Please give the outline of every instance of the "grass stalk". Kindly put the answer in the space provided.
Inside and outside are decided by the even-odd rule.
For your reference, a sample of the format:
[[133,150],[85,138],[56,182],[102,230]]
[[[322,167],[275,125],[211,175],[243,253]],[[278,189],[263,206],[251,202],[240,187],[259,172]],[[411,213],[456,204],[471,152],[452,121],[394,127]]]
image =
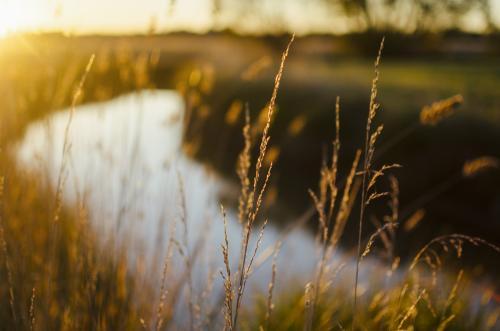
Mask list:
[[361,247],[363,226],[368,197],[368,183],[370,182],[371,164],[371,160],[374,150],[374,141],[375,135],[378,131],[372,134],[372,123],[379,108],[379,104],[377,103],[379,72],[378,70],[384,44],[384,39],[382,39],[377,57],[375,63],[375,77],[372,82],[369,110],[365,131],[365,142],[363,164],[362,184],[360,208],[360,213],[358,225],[357,252],[356,259],[356,264],[354,284],[353,313],[352,329],[354,330],[356,326],[357,304],[357,298],[359,274],[359,269],[361,257]]

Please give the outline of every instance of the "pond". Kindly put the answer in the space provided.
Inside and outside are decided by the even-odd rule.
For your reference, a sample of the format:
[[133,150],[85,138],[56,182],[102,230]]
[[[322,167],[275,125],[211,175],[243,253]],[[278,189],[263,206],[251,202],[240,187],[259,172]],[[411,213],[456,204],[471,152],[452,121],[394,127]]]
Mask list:
[[[221,248],[224,238],[223,219],[220,208],[222,195],[237,195],[237,187],[201,163],[188,157],[182,150],[183,116],[184,105],[181,97],[174,91],[162,90],[146,90],[122,96],[107,102],[84,105],[56,112],[50,116],[29,126],[24,137],[16,146],[18,162],[23,169],[40,173],[55,187],[59,179],[63,180],[63,200],[71,205],[83,201],[88,207],[91,224],[104,242],[113,240],[118,248],[125,248],[133,265],[143,265],[148,281],[157,282],[161,276],[161,270],[170,237],[176,238],[176,252],[173,259],[174,270],[185,267],[183,256],[190,255],[194,262],[192,275],[194,291],[203,291],[208,279],[214,279],[214,294],[223,289],[219,271],[224,267]],[[248,287],[253,292],[265,293],[271,278],[271,261],[277,242],[283,243],[277,259],[276,291],[285,291],[291,282],[306,283],[313,280],[319,253],[319,246],[312,234],[299,226],[285,229],[274,227],[271,219],[265,231]],[[242,229],[231,206],[225,206],[228,214],[229,252],[233,270],[237,269]],[[354,256],[338,250],[334,258],[334,266],[344,265],[338,280],[339,286],[353,286]],[[376,274],[383,278],[387,270],[379,260],[370,257],[363,261],[360,277],[363,282],[373,282]],[[250,247],[251,253],[257,241],[259,229],[254,228]]]
[[[187,226],[188,247],[192,250],[202,237],[210,249],[203,251],[218,262],[222,262],[220,250],[224,232],[219,197],[224,194],[234,194],[235,187],[202,164],[186,156],[181,149],[183,100],[175,91],[157,91],[131,93],[107,102],[78,106],[72,115],[70,109],[57,112],[45,119],[30,125],[16,151],[22,167],[43,173],[55,187],[64,163],[62,176],[65,180],[63,197],[67,202],[74,203],[83,198],[89,206],[91,223],[104,238],[112,236],[124,241],[131,257],[142,259],[149,263],[161,263],[170,234],[171,222],[176,222],[176,236],[183,236],[184,229],[181,220],[185,212]],[[311,234],[299,228],[286,235],[278,263],[292,260],[296,262],[281,266],[283,274],[303,278],[314,268],[315,245]],[[228,207],[228,232],[230,236],[230,248],[236,257],[241,241],[241,228],[232,210]],[[270,225],[265,231],[261,252],[268,252],[278,240],[282,240],[281,230]],[[67,127],[68,151],[63,164],[63,149]],[[269,282],[266,271],[262,276],[262,284]],[[252,246],[256,241],[255,234],[252,239]],[[292,273],[284,272],[288,267]]]

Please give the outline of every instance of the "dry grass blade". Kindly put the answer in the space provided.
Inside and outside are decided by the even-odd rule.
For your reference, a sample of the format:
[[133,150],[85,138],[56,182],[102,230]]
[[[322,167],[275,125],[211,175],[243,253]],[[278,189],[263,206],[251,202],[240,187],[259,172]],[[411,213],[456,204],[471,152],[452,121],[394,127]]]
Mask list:
[[[399,193],[400,195],[399,186],[399,182],[395,176],[391,175],[390,174],[389,178],[391,190],[390,194],[389,207],[391,211],[391,215],[388,218],[387,222],[393,223],[397,223],[399,218]],[[394,265],[396,244],[396,232],[394,228],[390,228],[388,232],[390,236],[390,242],[388,242],[389,246],[389,253],[390,263]]]
[[[49,258],[55,258],[56,254],[56,243],[59,237],[58,230],[58,226],[60,213],[63,206],[62,198],[63,196],[63,188],[65,184],[67,167],[67,160],[71,145],[69,137],[70,130],[76,107],[76,105],[83,92],[83,87],[94,62],[95,57],[94,53],[90,58],[83,74],[73,95],[68,120],[64,132],[63,145],[61,153],[61,162],[58,174],[54,205],[53,218],[49,234],[51,238],[48,244],[50,254]],[[46,279],[48,291],[50,296],[50,288],[52,284],[52,268],[50,268]]]
[[[292,36],[284,52],[283,52],[278,72],[275,78],[273,92],[269,103],[268,104],[267,115],[267,119],[266,124],[263,130],[261,141],[259,149],[259,154],[257,159],[255,173],[253,183],[253,196],[255,196],[260,177],[260,173],[267,149],[268,143],[270,138],[269,135],[269,131],[275,108],[276,101],[279,88],[284,69],[285,62],[288,56],[290,48],[296,35],[292,35]],[[250,198],[250,205],[253,204],[253,200],[254,199]]]
[[246,106],[245,111],[245,125],[243,129],[244,147],[238,158],[237,167],[237,174],[240,180],[241,190],[239,199],[238,214],[238,219],[240,224],[244,222],[245,216],[248,212],[247,207],[250,181],[248,177],[249,171],[251,164],[251,144],[250,121],[250,116],[248,106]]
[[356,155],[354,160],[349,174],[347,178],[346,183],[344,190],[343,195],[337,215],[331,239],[331,246],[334,247],[336,246],[343,232],[353,206],[357,194],[361,183],[359,181],[355,182],[354,181],[360,158],[361,154],[361,150],[357,150]]
[[187,223],[188,219],[186,203],[186,199],[184,187],[184,183],[181,175],[179,171],[177,171],[177,175],[179,187],[180,207],[180,214],[181,222],[183,225],[183,244],[185,252],[184,260],[186,268],[187,274],[188,303],[189,317],[190,329],[193,330],[195,322],[194,321],[194,316],[193,289],[192,271],[193,267],[193,258],[190,252],[188,235],[189,235],[188,227]]
[[373,188],[379,178],[385,175],[385,171],[391,169],[397,168],[401,168],[402,166],[399,164],[391,164],[389,165],[384,165],[378,170],[374,170],[369,183],[368,185],[368,189],[369,189]]
[[324,204],[312,190],[308,190],[310,196],[313,201],[317,214],[318,212],[318,217],[320,229],[321,236],[323,241],[327,240],[328,233],[328,229],[326,220],[326,216],[324,210]]
[[263,56],[256,61],[251,64],[245,69],[241,75],[241,78],[246,81],[251,81],[255,79],[257,77],[267,68],[272,65],[272,59],[268,56]]
[[375,62],[375,76],[372,82],[370,98],[369,111],[366,131],[370,132],[371,128],[371,124],[376,115],[377,111],[380,106],[377,101],[378,91],[379,69],[382,53],[384,46],[385,38],[383,38],[380,44],[379,50]]
[[35,330],[35,326],[36,322],[35,317],[35,306],[36,290],[34,286],[32,290],[32,295],[30,300],[29,317],[30,326],[30,330],[33,331]]
[[364,154],[362,187],[360,207],[360,214],[358,226],[358,235],[357,248],[356,265],[354,285],[354,294],[353,315],[352,328],[355,329],[356,325],[356,315],[357,295],[359,272],[359,267],[361,255],[361,247],[362,231],[366,206],[367,205],[368,187],[370,181],[371,167],[371,162],[374,152],[374,145],[382,130],[381,126],[378,127],[376,131],[372,133],[372,123],[376,115],[379,108],[379,105],[377,101],[378,92],[379,68],[382,52],[384,45],[384,39],[382,39],[377,57],[375,63],[375,76],[372,83],[368,116],[365,131],[365,139]]
[[67,158],[71,145],[69,135],[77,103],[83,92],[83,87],[94,62],[95,56],[93,53],[90,58],[88,62],[84,72],[81,78],[73,95],[70,109],[68,121],[64,131],[64,135],[60,169],[59,169],[57,182],[56,187],[55,207],[54,218],[54,222],[58,221],[60,210],[62,207],[62,198],[66,167]]
[[408,218],[404,224],[403,228],[405,232],[409,232],[415,228],[423,219],[425,216],[425,210],[423,209],[419,209]]
[[225,309],[224,317],[225,321],[225,325],[224,330],[232,330],[233,328],[232,320],[233,312],[233,289],[231,271],[229,259],[229,245],[227,229],[227,220],[226,213],[222,205],[220,207],[223,218],[224,226],[224,243],[221,245],[224,263],[226,269],[224,274],[221,270],[221,275],[223,279],[224,283],[225,301],[224,299]]
[[447,327],[449,323],[451,323],[453,319],[455,319],[456,316],[455,315],[451,315],[446,318],[446,319],[441,322],[436,330],[437,331],[442,331],[446,330]]
[[[275,108],[277,95],[284,69],[285,62],[288,56],[290,48],[294,40],[295,36],[293,34],[282,56],[280,66],[275,78],[274,87],[267,111],[267,120],[263,131],[259,149],[259,154],[256,161],[255,168],[255,174],[253,180],[253,186],[251,191],[248,195],[246,203],[245,214],[243,217],[246,221],[244,225],[243,239],[238,270],[238,276],[236,300],[232,325],[232,329],[236,330],[237,326],[238,316],[241,302],[245,289],[247,273],[251,268],[253,259],[247,264],[249,243],[253,225],[259,212],[262,201],[262,197],[268,183],[271,174],[272,162],[269,168],[266,176],[262,185],[259,190],[259,185],[262,167],[265,159],[270,138],[269,131]],[[243,180],[246,182],[246,178]]]
[[482,245],[488,247],[498,253],[500,253],[500,247],[497,246],[481,238],[469,236],[461,234],[451,234],[437,237],[432,240],[421,249],[416,255],[412,261],[409,269],[412,270],[421,260],[421,259],[428,251],[432,252],[431,247],[436,244],[439,244],[445,251],[448,250],[448,244],[451,244],[457,250],[457,254],[460,258],[462,247],[462,243],[466,242],[474,246],[478,246]]
[[359,160],[360,152],[358,151],[345,186],[340,208],[338,212],[332,235],[330,233],[331,224],[339,190],[337,186],[338,163],[340,147],[340,100],[337,96],[335,108],[335,139],[333,142],[333,154],[331,164],[328,166],[326,161],[323,163],[320,174],[319,189],[319,196],[309,189],[309,193],[312,198],[319,220],[319,235],[322,244],[320,260],[318,264],[312,297],[312,302],[308,312],[313,318],[316,305],[319,299],[320,291],[322,287],[324,271],[328,260],[335,247],[336,244],[342,233],[350,211],[351,205],[349,199],[353,200],[351,188],[352,182],[355,175]]
[[313,295],[314,290],[314,286],[311,282],[307,283],[305,287],[304,300],[305,314],[304,331],[309,331],[312,329],[313,323],[313,302],[314,298]]
[[489,156],[484,156],[466,162],[463,167],[462,172],[463,176],[467,178],[473,177],[480,173],[490,169],[494,169],[499,168],[500,164],[500,160],[497,158]]
[[362,259],[367,256],[370,252],[376,238],[382,234],[385,230],[392,229],[396,228],[399,225],[396,223],[386,223],[375,232],[370,237],[361,256],[361,260]]
[[421,124],[426,125],[435,125],[445,118],[451,116],[455,111],[464,101],[462,95],[455,95],[455,96],[439,101],[435,102],[429,106],[425,106],[420,113],[420,120]]
[[340,142],[340,99],[341,98],[337,97],[335,107],[335,139],[333,143],[333,155],[330,169],[329,176],[328,184],[330,188],[330,202],[328,214],[328,223],[331,220],[338,192],[337,183],[338,163],[341,143]]
[[268,292],[266,308],[265,321],[264,319],[265,330],[269,330],[269,322],[272,312],[274,308],[272,300],[273,300],[273,290],[274,290],[277,271],[277,259],[279,252],[281,248],[281,241],[278,241],[275,246],[275,250],[273,255],[271,280],[268,286]]
[[253,272],[251,268],[253,265],[254,260],[256,256],[260,246],[261,245],[265,229],[268,223],[268,222],[267,218],[262,225],[258,235],[257,241],[252,255],[249,261],[247,269],[245,272],[245,283],[243,284],[246,284],[246,280],[247,280],[249,275]]
[[173,255],[174,239],[174,235],[176,232],[176,220],[175,217],[170,225],[169,233],[171,234],[167,245],[166,255],[164,261],[163,269],[160,287],[160,296],[157,311],[156,321],[156,325],[155,330],[160,331],[162,327],[164,319],[163,312],[167,297],[168,291],[166,287],[166,281],[168,276],[170,265]]
[[[452,288],[449,294],[445,304],[442,312],[440,326],[442,325],[446,326],[451,320],[447,320],[452,316],[445,318],[447,312],[455,299],[457,295],[458,287],[462,279],[463,275],[463,270],[460,270]],[[444,327],[441,329],[444,330]]]
[[210,302],[210,296],[213,292],[215,280],[219,271],[214,269],[211,273],[209,270],[206,284],[204,289],[201,294],[199,301],[200,308],[204,302],[206,307],[202,307],[203,311],[199,310],[201,315],[203,312],[203,316],[199,318],[200,322],[196,329],[200,329],[205,330],[210,328],[210,321],[211,315],[216,307],[212,304],[209,306],[206,304]]
[[386,196],[389,196],[390,194],[389,192],[385,192],[377,193],[379,192],[374,192],[372,193],[371,193],[366,202],[366,206],[367,206],[373,201]]
[[424,288],[420,293],[419,295],[414,302],[409,308],[406,312],[406,313],[402,318],[397,328],[397,330],[402,330],[402,328],[408,319],[415,313],[417,305],[424,296],[425,296],[427,292]]

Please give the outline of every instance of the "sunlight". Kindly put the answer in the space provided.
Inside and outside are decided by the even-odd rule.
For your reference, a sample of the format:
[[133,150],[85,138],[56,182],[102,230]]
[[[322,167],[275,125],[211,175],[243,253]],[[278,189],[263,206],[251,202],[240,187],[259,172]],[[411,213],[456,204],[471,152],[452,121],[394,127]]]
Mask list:
[[40,21],[40,16],[34,3],[30,3],[30,1],[2,1],[0,4],[0,38],[17,32],[36,29]]
[[0,13],[0,36],[4,36],[10,33],[14,32],[19,28],[21,12],[21,8],[13,6],[11,3],[7,3],[6,6],[2,6]]

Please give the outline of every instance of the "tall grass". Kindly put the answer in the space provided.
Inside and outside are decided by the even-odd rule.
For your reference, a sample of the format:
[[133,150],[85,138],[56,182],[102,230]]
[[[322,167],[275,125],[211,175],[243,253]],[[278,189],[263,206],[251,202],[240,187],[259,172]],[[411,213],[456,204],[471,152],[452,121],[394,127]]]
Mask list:
[[[236,239],[229,231],[227,207],[221,206],[221,218],[224,225],[223,243],[209,242],[204,234],[194,247],[189,245],[193,234],[189,233],[185,191],[179,174],[180,218],[170,222],[168,240],[163,260],[157,268],[159,283],[146,282],[128,259],[127,248],[101,241],[89,222],[88,207],[83,199],[72,206],[64,200],[65,158],[71,143],[65,140],[59,178],[55,188],[38,174],[20,170],[9,153],[1,151],[0,202],[0,330],[203,330],[207,329],[248,330],[442,330],[493,329],[498,327],[498,307],[494,307],[492,296],[484,298],[482,308],[477,312],[467,301],[477,295],[477,290],[467,291],[467,286],[475,286],[471,276],[461,270],[456,277],[443,269],[452,251],[460,258],[465,245],[486,247],[500,254],[500,248],[479,238],[458,234],[437,237],[422,248],[408,264],[401,263],[395,248],[400,228],[410,232],[423,216],[420,212],[407,219],[399,210],[399,186],[396,176],[386,174],[400,165],[389,164],[374,168],[376,144],[384,126],[374,126],[379,109],[378,94],[379,69],[384,41],[382,41],[375,63],[375,77],[372,82],[363,146],[355,152],[350,168],[344,175],[339,169],[341,154],[341,99],[337,97],[332,118],[335,130],[330,156],[321,164],[318,187],[309,191],[317,221],[317,237],[318,255],[309,257],[317,263],[313,275],[306,283],[279,284],[280,264],[279,253],[286,234],[268,250],[262,249],[267,223],[263,210],[263,201],[271,179],[273,162],[266,162],[270,153],[271,127],[275,114],[281,80],[286,73],[286,61],[294,41],[293,35],[282,55],[271,96],[261,123],[252,126],[248,107],[244,117],[242,150],[238,158],[236,172],[241,186],[235,210],[241,227],[239,251],[231,251],[231,242]],[[214,272],[207,275],[205,288],[199,292],[193,275],[201,249],[220,244],[219,259],[224,267],[217,271],[223,280],[219,293],[215,288]],[[359,202],[356,250],[351,256],[355,263],[351,268],[338,258],[339,245],[357,202]],[[464,98],[456,96],[422,108],[421,125],[432,125],[449,117]],[[269,286],[252,301],[247,286],[254,271],[270,258]],[[490,156],[467,161],[460,176],[469,179],[499,165],[498,160]],[[370,204],[386,198],[390,211],[380,219],[372,218],[377,230],[367,235],[364,231]],[[375,259],[383,272],[369,276],[368,282],[361,276],[364,265],[380,242],[386,259]],[[77,87],[72,104],[73,111],[86,78],[91,78],[92,57]],[[147,69],[141,69],[134,79],[140,88],[147,85]],[[388,180],[390,190],[378,192],[379,182]],[[187,320],[175,318],[178,311],[186,311]],[[303,120],[298,120],[292,132],[300,132]],[[237,115],[226,118],[233,126]],[[236,269],[232,264],[232,255],[237,257]],[[71,128],[71,113],[65,137]],[[239,114],[243,105],[233,107]],[[127,77],[127,68],[120,74]],[[175,263],[175,258],[180,258],[181,264]]]

